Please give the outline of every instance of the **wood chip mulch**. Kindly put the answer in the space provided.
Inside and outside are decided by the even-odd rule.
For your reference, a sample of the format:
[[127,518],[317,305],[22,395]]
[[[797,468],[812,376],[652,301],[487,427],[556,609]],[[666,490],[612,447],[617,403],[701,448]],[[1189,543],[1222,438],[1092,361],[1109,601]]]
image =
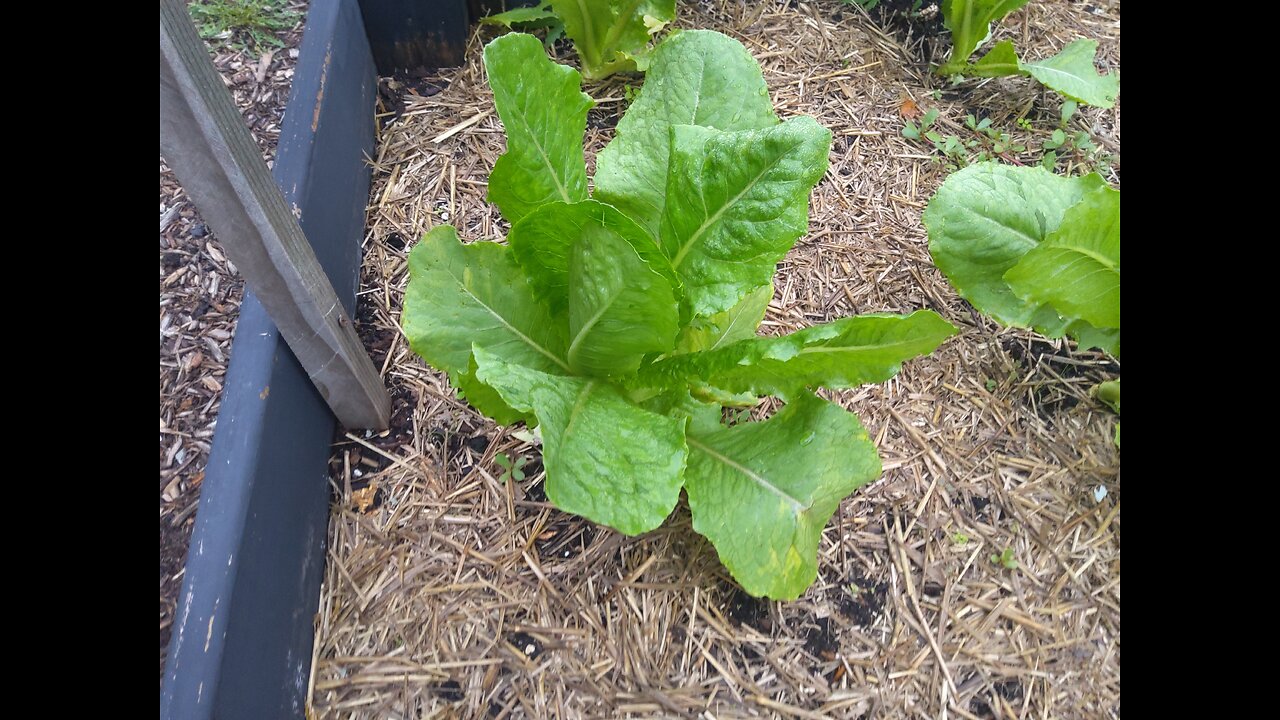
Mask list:
[[[221,398],[221,393],[242,293],[242,281],[161,156],[160,161],[160,641],[160,674],[164,665],[194,517]],[[302,32],[301,22],[293,31],[278,34],[285,46],[258,54],[233,50],[217,40],[210,43],[212,57],[269,164],[273,158],[282,116],[286,106]],[[292,2],[294,8],[305,14],[307,2]]]

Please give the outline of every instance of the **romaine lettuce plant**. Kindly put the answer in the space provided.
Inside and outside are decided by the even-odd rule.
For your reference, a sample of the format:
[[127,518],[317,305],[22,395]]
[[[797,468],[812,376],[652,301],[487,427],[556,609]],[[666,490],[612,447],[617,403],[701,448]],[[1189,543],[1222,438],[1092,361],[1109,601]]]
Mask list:
[[[923,212],[933,258],[960,294],[982,312],[1007,325],[1029,327],[1048,337],[1070,336],[1085,347],[1096,347],[1120,357],[1120,194],[1095,174],[1072,178],[1056,175],[1040,167],[1016,167],[983,161],[950,175]],[[1119,382],[1101,389],[1103,399],[1119,411]]]
[[543,0],[537,6],[517,8],[485,18],[481,22],[522,30],[547,27],[552,36],[562,31],[572,40],[581,62],[583,75],[590,80],[597,80],[622,71],[646,71],[651,53],[650,38],[675,19],[675,0]]
[[[542,433],[547,497],[560,508],[633,535],[655,529],[670,514],[685,490],[695,530],[709,538],[724,564],[750,594],[794,599],[815,579],[820,533],[844,497],[882,472],[878,455],[858,417],[812,393],[816,387],[843,388],[889,379],[904,360],[931,351],[956,330],[932,311],[846,318],[779,337],[755,335],[771,296],[774,267],[807,229],[808,194],[825,173],[832,134],[810,118],[777,119],[757,63],[740,43],[716,32],[690,31],[671,36],[658,47],[643,89],[618,126],[617,135],[598,157],[594,194],[589,194],[582,141],[589,98],[580,92],[578,72],[550,61],[535,37],[513,33],[488,44],[483,57],[509,144],[490,176],[489,197],[512,224],[506,242],[461,243],[453,227],[437,226],[412,251],[403,325],[413,349],[448,377],[474,407],[503,424],[536,422]],[[748,407],[771,394],[786,404],[765,421],[723,422],[723,406]]]
[[1119,76],[1115,72],[1101,77],[1093,64],[1098,44],[1095,40],[1076,39],[1057,55],[1039,62],[1024,62],[1020,60],[1011,41],[1001,41],[975,63],[967,62],[979,46],[990,38],[992,24],[1025,5],[1030,0],[943,0],[941,7],[945,24],[952,33],[953,47],[947,62],[937,68],[938,74],[983,77],[997,77],[1015,75],[1030,76],[1069,99],[1082,103],[1107,108],[1113,107],[1119,91]]

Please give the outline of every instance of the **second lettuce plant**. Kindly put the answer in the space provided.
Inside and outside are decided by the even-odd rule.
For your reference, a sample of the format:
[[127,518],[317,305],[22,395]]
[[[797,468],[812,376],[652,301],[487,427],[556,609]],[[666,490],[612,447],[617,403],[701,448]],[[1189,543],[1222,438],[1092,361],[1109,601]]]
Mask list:
[[[976,163],[948,177],[929,203],[923,215],[933,259],[964,299],[1003,324],[1031,328],[1048,337],[1072,337],[1083,347],[1098,347],[1120,358],[1120,194],[1095,173],[1079,177],[1059,176],[1039,167],[1017,167],[991,162]],[[1119,413],[1119,380],[1102,383],[1094,393]]]

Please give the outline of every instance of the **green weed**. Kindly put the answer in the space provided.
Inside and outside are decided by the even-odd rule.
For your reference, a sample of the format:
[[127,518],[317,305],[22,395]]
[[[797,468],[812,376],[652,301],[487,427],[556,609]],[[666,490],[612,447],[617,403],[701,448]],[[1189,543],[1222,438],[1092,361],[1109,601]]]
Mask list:
[[525,457],[520,456],[513,459],[505,454],[499,454],[494,457],[496,463],[505,469],[499,480],[504,484],[513,478],[518,482],[525,480],[525,474],[522,468],[529,462]]
[[989,557],[993,564],[998,565],[1008,570],[1016,570],[1019,566],[1018,562],[1013,556],[1013,552],[1012,548],[1005,548],[999,555],[994,554]]
[[279,48],[284,46],[284,42],[277,37],[276,33],[292,29],[301,18],[301,13],[291,8],[286,0],[201,0],[189,4],[188,8],[201,37],[207,40],[223,39],[233,48],[258,53],[269,47]]

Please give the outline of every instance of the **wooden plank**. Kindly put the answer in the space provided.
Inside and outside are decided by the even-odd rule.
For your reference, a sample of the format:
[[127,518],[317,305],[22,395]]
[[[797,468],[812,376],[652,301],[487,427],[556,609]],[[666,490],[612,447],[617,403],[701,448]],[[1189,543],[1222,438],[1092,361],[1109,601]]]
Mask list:
[[181,0],[160,0],[160,84],[161,152],[210,227],[216,232],[225,251],[264,306],[335,416],[348,428],[386,429],[391,404],[383,383],[354,330],[353,324],[311,249],[292,209],[285,203],[193,25]]
[[416,76],[441,67],[460,66],[463,61],[469,27],[467,0],[360,0],[364,23],[372,52],[380,74],[385,76],[402,75]]
[[[215,436],[202,489],[161,695],[161,720],[280,718],[304,720],[330,499],[328,464],[336,420],[250,289],[242,303]],[[347,311],[353,313],[371,170],[365,159],[374,151],[376,76],[356,0],[312,0],[272,173],[288,204],[301,210],[301,225]]]

